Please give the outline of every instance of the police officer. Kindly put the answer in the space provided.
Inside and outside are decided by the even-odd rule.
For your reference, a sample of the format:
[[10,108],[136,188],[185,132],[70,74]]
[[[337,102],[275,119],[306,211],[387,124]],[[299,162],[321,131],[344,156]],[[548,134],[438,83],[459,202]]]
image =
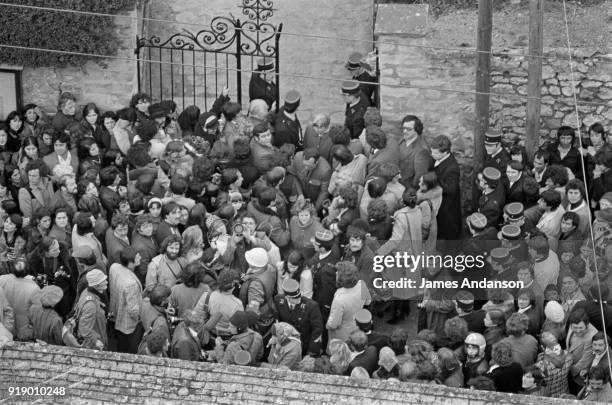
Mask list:
[[279,111],[274,122],[274,132],[272,140],[272,144],[277,147],[281,147],[285,143],[296,145],[296,151],[303,151],[304,139],[301,125],[296,113],[299,106],[301,97],[299,92],[295,90],[291,90],[285,95],[284,104]]
[[483,171],[479,176],[479,187],[482,191],[482,195],[479,199],[478,203],[478,212],[482,213],[487,219],[487,226],[492,226],[497,227],[502,217],[502,212],[504,204],[505,195],[504,194],[505,188],[503,184],[501,184],[501,174],[498,169],[491,167],[485,167]]
[[345,127],[350,131],[351,139],[358,139],[365,127],[364,117],[367,107],[371,105],[361,91],[358,82],[353,80],[352,80],[342,82],[342,92],[346,104],[345,119]]
[[319,307],[315,301],[301,295],[299,283],[293,279],[288,279],[283,282],[282,286],[283,294],[278,294],[274,299],[276,310],[276,317],[279,321],[288,323],[298,330],[302,344],[302,355],[319,356],[322,348],[322,344],[323,324]]
[[383,334],[377,333],[373,331],[373,324],[372,315],[369,310],[365,309],[360,309],[355,315],[355,320],[357,327],[365,333],[368,339],[368,346],[375,346],[378,352],[381,348],[390,345],[389,338],[388,336]]
[[467,217],[466,221],[470,234],[464,241],[461,250],[463,254],[472,256],[485,255],[492,249],[499,246],[499,243],[496,237],[497,233],[495,228],[491,226],[487,226],[487,218],[482,213],[476,212]]
[[486,132],[485,137],[485,146],[486,154],[484,162],[484,167],[493,167],[499,170],[502,175],[502,178],[505,178],[508,164],[511,160],[508,154],[501,144],[501,134],[502,133],[490,127]]
[[371,72],[371,68],[368,64],[364,62],[364,58],[362,54],[358,52],[354,52],[349,55],[347,63],[345,65],[346,69],[350,72],[353,79],[360,82],[359,85],[361,91],[370,102],[373,101],[373,97],[377,81],[376,75]]
[[[504,218],[503,225],[514,225],[519,227],[521,232],[521,239],[528,239],[536,234],[542,234],[537,229],[533,221],[526,218],[524,206],[521,202],[513,202],[504,206],[503,217]],[[538,218],[539,213],[537,210],[537,205],[527,210],[534,219],[534,220]],[[531,211],[535,211],[532,214]]]
[[507,248],[511,257],[514,262],[520,262],[528,259],[528,251],[526,242],[522,235],[520,227],[516,225],[512,225],[508,224],[503,226],[498,235],[502,247]]
[[269,109],[276,100],[277,90],[277,86],[274,82],[274,76],[275,62],[270,58],[264,58],[266,57],[258,59],[256,72],[252,74],[249,85],[249,97],[250,101],[257,99],[264,99],[268,105]]

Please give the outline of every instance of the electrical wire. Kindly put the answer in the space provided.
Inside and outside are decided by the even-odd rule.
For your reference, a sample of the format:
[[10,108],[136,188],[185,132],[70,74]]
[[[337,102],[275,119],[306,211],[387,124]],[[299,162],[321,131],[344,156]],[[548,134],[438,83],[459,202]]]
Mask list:
[[[606,328],[606,319],[603,305],[605,301],[602,296],[595,245],[595,240],[593,228],[593,220],[590,208],[590,201],[588,188],[585,186],[585,198],[588,208],[590,236],[593,248],[593,257],[595,272],[595,278],[598,290],[598,296],[601,315],[603,332],[605,336],[604,339],[606,349],[606,353],[610,353],[608,343],[608,336]],[[570,73],[570,77],[572,82],[573,94],[576,116],[579,145],[582,152],[583,146],[580,128],[581,124],[579,119],[578,102],[575,89],[574,71],[572,65],[571,46],[566,4],[566,0],[563,0],[563,8],[565,24],[566,37],[568,50]],[[587,178],[584,160],[581,165],[584,183],[586,185]],[[612,359],[610,359],[610,355],[608,355],[608,366],[610,375],[612,375]]]
[[[16,49],[54,53],[69,55],[110,59],[136,62],[183,66],[183,67],[200,68],[207,70],[227,71],[247,73],[257,73],[257,71],[227,67],[221,67],[166,61],[153,60],[149,59],[140,59],[118,56],[113,56],[79,52],[55,50],[51,49],[32,47],[27,47],[4,44],[0,44],[0,48]],[[447,93],[454,93],[476,95],[485,95],[501,97],[508,97],[523,100],[527,100],[531,99],[541,101],[543,98],[524,96],[517,94],[493,92],[481,92],[458,89],[453,89],[410,85],[391,83],[377,83],[381,87],[387,87],[433,91],[437,91]],[[279,77],[308,79],[313,80],[318,80],[342,83],[348,79],[295,74],[278,74]],[[607,103],[589,102],[583,101],[582,104],[587,105],[609,107]],[[371,82],[353,80],[359,83],[372,84]]]
[[[520,54],[504,51],[489,51],[479,50],[475,48],[453,47],[446,47],[429,45],[413,44],[385,41],[376,41],[353,38],[336,37],[303,33],[296,33],[283,31],[282,36],[295,36],[303,38],[324,39],[328,40],[357,42],[371,44],[388,45],[412,48],[429,49],[459,52],[469,52],[489,54],[496,56],[521,57],[565,61],[563,57],[525,54]],[[162,19],[124,15],[92,12],[77,10],[17,4],[3,3],[0,2],[0,6],[22,8],[34,10],[58,12],[104,17],[129,19],[139,21],[146,21],[176,24],[182,26],[191,26],[198,27],[215,28],[215,26],[209,24],[195,23]],[[234,27],[236,30],[248,32],[257,32],[271,35],[272,31],[253,28]],[[612,61],[602,57],[602,63],[612,63]],[[229,15],[233,18],[232,14]]]

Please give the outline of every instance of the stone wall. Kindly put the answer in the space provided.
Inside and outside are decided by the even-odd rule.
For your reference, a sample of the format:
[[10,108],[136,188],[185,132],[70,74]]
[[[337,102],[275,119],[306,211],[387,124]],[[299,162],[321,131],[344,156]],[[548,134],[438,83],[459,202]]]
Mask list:
[[[201,363],[98,351],[32,344],[12,343],[0,348],[0,398],[8,399],[9,403],[32,403],[67,404],[101,402],[126,403],[133,404],[142,403],[271,404],[364,404],[373,405],[392,404],[423,405],[483,405],[495,403],[499,405],[532,405],[579,404],[575,401],[468,390],[410,383],[397,383],[381,380],[358,382],[345,377],[278,370]],[[10,397],[7,392],[10,386],[65,387],[66,396],[30,397]]]
[[[137,89],[135,62],[130,60],[114,59],[100,59],[87,62],[83,67],[49,68],[23,68],[23,96],[24,104],[31,103],[39,104],[45,112],[54,114],[57,110],[59,92],[70,91],[77,97],[77,105],[84,105],[89,102],[94,102],[101,110],[118,109],[127,106],[132,94]],[[115,23],[120,45],[116,56],[133,59],[136,36],[138,31],[136,22],[137,10],[122,14],[131,18],[114,17]]]
[[[470,159],[473,155],[473,134],[475,122],[475,80],[476,52],[428,48],[432,31],[428,26],[426,5],[379,5],[376,27],[381,73],[381,109],[385,123],[389,131],[397,134],[399,120],[406,114],[416,114],[424,121],[426,138],[442,134],[448,135],[460,157]],[[491,61],[491,92],[502,94],[490,96],[490,126],[500,128],[511,138],[519,137],[524,142],[527,95],[527,62],[525,56],[527,49],[508,49],[507,54],[493,54]],[[612,56],[578,49],[572,55],[580,124],[583,129],[596,121],[609,128],[612,121]],[[543,62],[541,124],[540,136],[546,136],[561,125],[577,126],[568,55],[565,49],[545,49]],[[599,105],[581,104],[583,101]]]
[[[587,54],[579,50],[572,53],[573,79],[567,50],[559,49],[545,49],[544,54],[551,59],[543,59],[541,97],[541,120],[540,139],[542,140],[563,124],[577,128],[577,122],[581,122],[581,129],[585,132],[592,123],[599,122],[609,129],[612,122],[612,59],[599,53]],[[514,56],[496,55],[492,58],[491,87],[493,92],[510,94],[515,97],[496,96],[491,98],[491,125],[501,128],[509,135],[522,139],[525,134],[527,84],[528,64],[524,56]],[[574,87],[576,92],[579,113],[577,121],[574,97]]]
[[[372,41],[373,13],[373,0],[354,0],[336,1],[306,0],[294,2],[275,0],[273,15],[267,20],[276,26],[283,22],[283,33],[280,40],[280,98],[292,87],[300,91],[302,98],[299,114],[300,120],[306,123],[318,112],[332,112],[335,121],[343,122],[344,106],[340,91],[341,80],[345,79],[348,73],[343,66],[349,54],[354,51],[366,53],[372,49],[372,44],[363,41]],[[244,21],[246,17],[242,13],[239,0],[207,0],[205,7],[200,0],[177,0],[170,2],[163,0],[151,0],[149,18],[178,21],[174,24],[150,21],[146,28],[148,36],[157,35],[164,39],[185,29],[193,32],[210,28],[205,26],[215,17],[232,15]],[[248,106],[248,84],[250,77],[251,57],[243,57],[243,108]],[[226,82],[225,74],[220,71],[219,86],[215,86],[214,76],[210,70],[207,76],[208,109],[216,89]],[[203,96],[203,69],[199,68],[196,77],[198,96]],[[340,38],[350,38],[355,40],[344,40],[315,38],[292,35],[297,33]],[[235,99],[235,81],[233,72],[229,72],[230,95]],[[190,68],[186,67],[188,73],[187,84],[192,81]],[[230,68],[235,67],[235,63],[230,56]],[[333,80],[315,79],[311,77],[325,77]],[[203,103],[198,100],[199,106],[203,109]],[[169,95],[167,87],[163,92]],[[220,64],[225,65],[225,59]]]

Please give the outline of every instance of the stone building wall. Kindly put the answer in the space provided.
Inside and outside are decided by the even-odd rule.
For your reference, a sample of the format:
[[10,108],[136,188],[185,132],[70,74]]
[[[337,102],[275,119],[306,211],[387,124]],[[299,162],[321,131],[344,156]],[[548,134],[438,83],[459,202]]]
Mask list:
[[[428,48],[433,30],[427,28],[426,5],[380,5],[376,24],[381,76],[381,109],[385,123],[389,131],[398,135],[399,122],[405,114],[415,114],[423,120],[427,139],[442,134],[449,136],[461,158],[473,157],[473,134],[475,123],[475,88],[476,52]],[[491,61],[491,93],[501,93],[490,95],[490,126],[503,129],[508,138],[517,138],[524,142],[527,98],[527,72],[526,49],[510,49],[503,54],[493,54]],[[612,55],[606,55],[601,52],[578,49],[573,52],[572,57],[580,123],[584,129],[596,121],[609,128],[612,123]],[[566,50],[555,48],[544,49],[542,82],[541,139],[561,125],[577,126],[568,55]],[[599,105],[582,104],[582,102],[594,103]],[[410,16],[401,20],[398,16]]]
[[[336,122],[343,122],[344,107],[340,89],[342,80],[347,78],[348,73],[343,66],[349,54],[354,51],[366,53],[372,50],[372,34],[374,7],[374,0],[305,0],[297,2],[275,0],[273,14],[267,21],[277,26],[283,22],[283,33],[280,40],[280,97],[293,88],[298,90],[303,97],[298,115],[305,124],[318,112],[330,112]],[[194,32],[205,29],[214,17],[231,15],[243,21],[248,18],[241,13],[240,0],[207,0],[205,7],[201,0],[151,0],[149,18],[176,21],[172,23],[150,21],[145,28],[148,36],[157,35],[164,39],[183,30]],[[207,78],[208,109],[216,91],[220,91],[226,80],[225,74],[220,70],[219,85],[215,87],[214,72],[209,68]],[[251,57],[243,57],[243,108],[248,107],[248,85],[250,77]],[[198,96],[203,96],[203,68],[198,68],[196,79]],[[233,72],[229,72],[230,95],[235,99],[235,81]],[[294,34],[302,34],[352,39],[329,39],[305,37]],[[186,67],[188,74],[186,79],[189,86],[193,71]],[[229,57],[229,68],[235,68],[235,59]],[[332,80],[320,80],[312,77],[324,77]],[[203,109],[203,102],[199,101],[199,106]],[[224,59],[221,63],[223,69],[225,65]],[[169,94],[168,87],[163,92]],[[212,60],[207,56],[208,64]],[[203,59],[198,64],[203,66]]]
[[[137,90],[135,62],[130,60],[116,59],[90,60],[82,67],[76,67],[56,68],[52,67],[32,69],[27,67],[23,69],[23,96],[24,104],[33,103],[40,105],[45,112],[54,114],[57,110],[57,103],[60,92],[70,91],[77,97],[77,105],[84,105],[89,102],[94,102],[101,110],[118,109],[124,107],[129,103],[132,93]],[[126,58],[134,58],[134,50],[138,25],[135,19],[138,11],[134,10],[123,15],[131,18],[118,17],[114,18],[118,38],[120,39],[120,46],[116,56]]]
[[[410,383],[396,383],[384,380],[354,381],[346,377],[281,370],[222,365],[90,350],[22,343],[11,343],[0,348],[0,398],[8,399],[9,403],[75,404],[105,402],[135,404],[177,403],[238,404],[288,404],[292,405],[321,404],[359,404],[376,405],[391,404],[422,405],[485,405],[494,403],[500,405],[577,405],[577,401],[458,389],[435,385],[425,385]],[[15,387],[65,387],[66,396],[28,397],[10,397],[8,388]]]

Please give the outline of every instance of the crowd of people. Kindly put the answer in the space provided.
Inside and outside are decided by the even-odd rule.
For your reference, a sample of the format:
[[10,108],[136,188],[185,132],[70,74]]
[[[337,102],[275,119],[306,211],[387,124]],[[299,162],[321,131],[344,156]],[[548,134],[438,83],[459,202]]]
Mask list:
[[[349,375],[358,379],[376,378],[537,395],[611,401],[609,332],[612,327],[612,308],[608,303],[612,288],[612,137],[601,124],[593,124],[579,136],[567,125],[552,131],[531,159],[519,144],[506,144],[499,131],[486,132],[486,159],[474,185],[472,201],[462,201],[460,168],[447,135],[424,136],[426,123],[413,114],[403,117],[397,135],[383,131],[381,113],[371,105],[375,97],[375,77],[361,55],[353,53],[346,65],[353,78],[342,83],[346,114],[344,123],[334,123],[322,112],[305,126],[298,119],[301,95],[295,90],[287,91],[277,112],[271,61],[262,58],[251,80],[248,112],[230,98],[225,88],[208,112],[191,105],[180,112],[172,99],[154,103],[146,93],[135,94],[127,108],[102,112],[91,102],[78,109],[72,93],[60,94],[57,114],[49,116],[33,103],[9,114],[0,126],[0,338],[191,360]],[[440,265],[411,269],[391,265],[379,273],[373,271],[374,257],[399,253],[484,256],[484,267],[469,266],[462,271]],[[391,282],[407,276],[433,281],[469,279],[521,281],[523,289],[388,288],[374,283],[376,276]],[[402,325],[389,335],[378,331],[377,322]]]

